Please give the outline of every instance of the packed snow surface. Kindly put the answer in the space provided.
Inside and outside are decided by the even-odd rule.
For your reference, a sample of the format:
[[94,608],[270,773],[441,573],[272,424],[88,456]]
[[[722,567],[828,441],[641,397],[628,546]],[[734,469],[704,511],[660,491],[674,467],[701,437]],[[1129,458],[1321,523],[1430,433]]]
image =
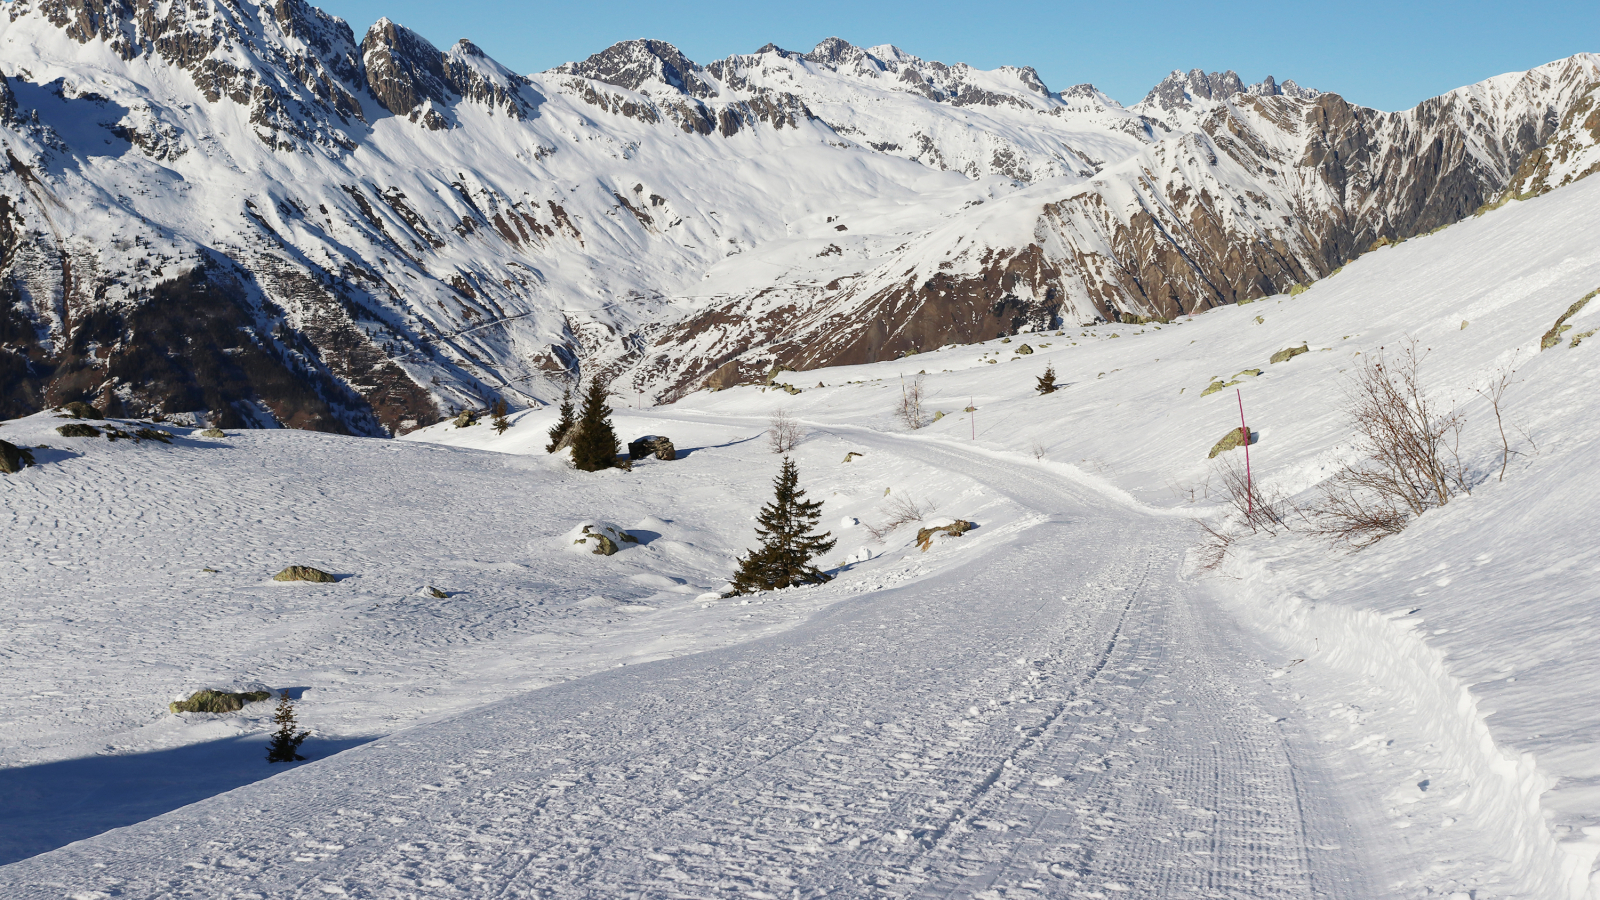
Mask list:
[[[749,385],[642,410],[615,398],[620,436],[669,435],[681,458],[589,475],[542,451],[552,411],[523,412],[505,433],[442,424],[395,442],[274,430],[210,439],[180,428],[171,445],[58,437],[50,412],[0,425],[0,439],[35,448],[38,465],[0,480],[5,567],[0,708],[0,892],[9,897],[522,897],[1591,897],[1600,830],[1600,653],[1594,617],[1598,357],[1599,302],[1574,313],[1560,342],[1541,352],[1540,336],[1600,281],[1600,183],[1592,179],[1366,256],[1308,290],[1162,325],[1068,328],[859,367],[786,374],[800,395]],[[1198,569],[1192,518],[1223,519],[1209,448],[1246,415],[1254,476],[1302,503],[1352,451],[1341,398],[1353,365],[1412,336],[1421,343],[1427,385],[1468,417],[1461,448],[1474,489],[1366,551],[1334,552],[1300,530],[1243,536],[1216,571]],[[778,466],[762,431],[780,406],[806,426],[794,458],[840,544],[823,560],[839,577],[821,587],[721,598]],[[288,690],[312,736],[302,765],[264,763],[269,703],[229,715],[167,714],[166,703],[203,688]],[[872,539],[902,499],[979,527],[917,550],[914,523]],[[890,414],[920,372],[934,424],[911,432]],[[580,525],[612,526],[637,539],[602,557],[573,544]],[[1480,388],[1513,371],[1504,402],[1510,460]],[[290,563],[334,572],[333,585],[273,582]],[[1032,387],[1048,363],[1063,389],[1042,397]],[[1304,344],[1309,352],[1274,365],[1272,353]],[[1201,397],[1214,378],[1238,384]]]

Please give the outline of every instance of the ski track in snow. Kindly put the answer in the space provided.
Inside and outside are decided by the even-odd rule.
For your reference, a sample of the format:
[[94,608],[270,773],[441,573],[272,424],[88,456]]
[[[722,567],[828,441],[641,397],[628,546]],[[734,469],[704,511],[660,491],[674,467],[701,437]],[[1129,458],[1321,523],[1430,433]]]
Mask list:
[[943,448],[867,436],[862,441],[961,472],[1048,516],[947,574],[838,603],[792,631],[722,650],[598,673],[414,729],[120,831],[0,869],[6,896],[52,896],[96,890],[120,897],[326,896],[681,897],[1371,896],[1358,866],[1360,841],[1312,764],[1300,760],[1255,693],[1261,664],[1219,638],[1199,597],[1178,576],[1184,534],[1174,522],[1095,502],[1089,491],[1033,469]]

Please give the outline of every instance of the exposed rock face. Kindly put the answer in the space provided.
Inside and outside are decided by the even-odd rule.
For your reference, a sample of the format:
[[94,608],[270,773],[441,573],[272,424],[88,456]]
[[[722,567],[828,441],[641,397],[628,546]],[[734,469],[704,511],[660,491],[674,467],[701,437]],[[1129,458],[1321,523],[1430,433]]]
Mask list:
[[576,75],[640,92],[650,84],[663,83],[691,97],[708,99],[718,94],[717,88],[702,77],[703,68],[689,60],[672,44],[654,40],[632,40],[619,43],[580,62],[563,64],[554,71]]
[[448,127],[448,123],[429,103],[444,106],[447,96],[443,54],[421,36],[384,18],[373,25],[362,41],[361,51],[370,89],[378,104],[390,112],[415,122],[420,120],[433,130]]

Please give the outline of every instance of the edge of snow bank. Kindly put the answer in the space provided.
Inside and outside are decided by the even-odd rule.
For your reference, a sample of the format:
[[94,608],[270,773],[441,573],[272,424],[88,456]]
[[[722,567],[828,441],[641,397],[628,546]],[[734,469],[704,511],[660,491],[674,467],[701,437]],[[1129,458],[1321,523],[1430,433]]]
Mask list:
[[[1419,630],[1422,621],[1403,613],[1387,613],[1315,601],[1277,583],[1265,561],[1258,558],[1231,559],[1227,567],[1245,582],[1240,591],[1213,591],[1238,615],[1313,665],[1320,663],[1377,688],[1390,701],[1389,716],[1400,716],[1436,756],[1435,766],[1458,776],[1466,787],[1455,803],[1509,863],[1510,886],[1517,895],[1587,900],[1600,895],[1600,880],[1591,874],[1600,855],[1600,835],[1588,834],[1577,840],[1560,840],[1552,831],[1540,797],[1556,783],[1540,771],[1534,754],[1508,752],[1497,744],[1477,699],[1463,680],[1451,674],[1445,652],[1427,642]],[[1320,649],[1320,637],[1330,637],[1328,650]],[[1388,721],[1371,732],[1382,738]],[[1271,677],[1288,674],[1284,668]]]

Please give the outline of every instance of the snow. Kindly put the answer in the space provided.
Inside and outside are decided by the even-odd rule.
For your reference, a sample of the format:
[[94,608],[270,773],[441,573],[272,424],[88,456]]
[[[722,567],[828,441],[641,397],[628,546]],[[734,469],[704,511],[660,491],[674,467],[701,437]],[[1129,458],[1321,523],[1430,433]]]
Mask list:
[[[8,563],[1,601],[0,892],[8,896],[652,896],[1592,897],[1600,830],[1600,648],[1594,617],[1598,341],[1569,342],[1596,325],[1600,304],[1581,311],[1562,345],[1539,352],[1539,338],[1574,301],[1600,286],[1600,250],[1591,239],[1600,183],[1590,179],[1367,255],[1309,289],[1158,326],[1098,325],[918,354],[893,363],[806,372],[798,396],[749,385],[638,410],[615,398],[618,436],[668,435],[680,457],[590,475],[542,452],[553,410],[517,412],[508,432],[443,423],[394,442],[278,430],[207,439],[180,427],[172,445],[57,437],[51,413],[0,424],[0,438],[39,448],[39,466],[0,480],[0,546]],[[1217,573],[1196,570],[1194,517],[1222,518],[1207,452],[1240,415],[1233,390],[1199,396],[1213,378],[1239,379],[1256,477],[1304,502],[1350,452],[1340,393],[1353,362],[1410,336],[1427,348],[1427,383],[1465,411],[1473,490],[1364,552],[1338,554],[1300,531],[1245,537]],[[806,427],[795,460],[840,543],[823,561],[838,577],[825,586],[722,598],[778,465],[762,432],[780,406]],[[258,685],[297,695],[310,762],[278,769],[263,762],[268,704],[225,716],[166,714],[165,702],[199,688]],[[869,531],[904,496],[979,526],[919,551],[910,525],[875,543]],[[1479,389],[1503,366],[1517,373],[1507,400],[1518,452],[1499,481],[1500,443]],[[901,380],[921,373],[939,421],[913,434],[892,418]],[[637,537],[612,558],[571,550],[584,522]],[[294,562],[340,575],[336,584],[277,584],[270,575]],[[1063,389],[1040,397],[1032,384],[1049,363]],[[1312,352],[1273,365],[1270,354],[1304,342]]]

